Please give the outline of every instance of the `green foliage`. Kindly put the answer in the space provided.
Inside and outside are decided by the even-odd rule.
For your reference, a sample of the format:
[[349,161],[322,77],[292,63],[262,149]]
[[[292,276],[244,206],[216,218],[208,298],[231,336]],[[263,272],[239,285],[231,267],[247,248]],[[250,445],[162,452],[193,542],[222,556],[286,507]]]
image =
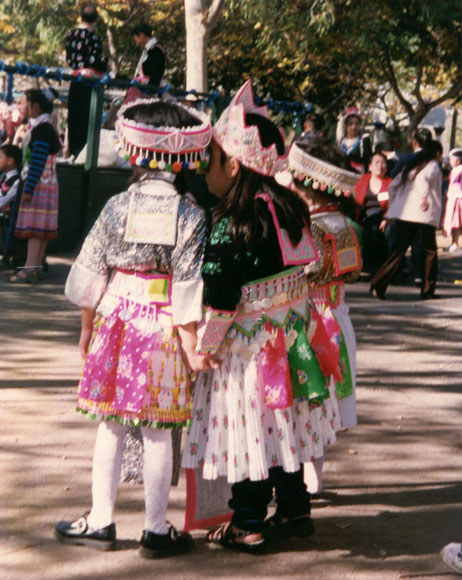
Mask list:
[[[462,2],[458,0],[396,0],[389,2],[376,0],[227,0],[224,11],[209,39],[209,88],[219,88],[228,94],[251,76],[257,95],[263,98],[308,101],[334,119],[340,110],[356,102],[373,103],[379,92],[395,117],[405,114],[410,118],[420,118],[449,90],[448,97],[454,101],[462,99],[462,70],[459,63],[462,50]],[[131,27],[142,19],[153,25],[157,37],[167,51],[167,80],[174,86],[184,86],[185,52],[184,0],[98,0],[101,17],[97,30],[101,37],[113,71],[126,76],[132,75],[139,53],[130,34]],[[64,39],[68,30],[78,22],[79,10],[77,0],[3,0],[0,5],[0,42],[3,48],[3,58],[11,62],[21,60],[51,65],[64,65]]]

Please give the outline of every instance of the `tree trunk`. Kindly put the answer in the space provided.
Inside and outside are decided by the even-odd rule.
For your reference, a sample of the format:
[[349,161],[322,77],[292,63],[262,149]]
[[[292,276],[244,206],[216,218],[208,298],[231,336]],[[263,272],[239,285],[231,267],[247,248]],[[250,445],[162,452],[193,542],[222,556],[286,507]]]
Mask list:
[[204,4],[205,0],[185,0],[186,51],[186,89],[201,92],[207,91],[207,58],[208,32],[205,25]]
[[414,112],[412,116],[410,116],[409,121],[409,125],[407,131],[407,138],[409,142],[411,142],[413,133],[417,128],[426,115],[431,109],[431,106],[419,106]]
[[119,65],[118,60],[117,49],[115,41],[113,29],[109,25],[106,32],[108,41],[109,55],[109,64],[110,72],[116,75],[119,70]]
[[186,42],[186,89],[201,92],[206,92],[208,86],[207,63],[207,53],[209,36],[224,6],[224,0],[212,0],[209,9],[206,5],[208,0],[184,0],[185,12]]

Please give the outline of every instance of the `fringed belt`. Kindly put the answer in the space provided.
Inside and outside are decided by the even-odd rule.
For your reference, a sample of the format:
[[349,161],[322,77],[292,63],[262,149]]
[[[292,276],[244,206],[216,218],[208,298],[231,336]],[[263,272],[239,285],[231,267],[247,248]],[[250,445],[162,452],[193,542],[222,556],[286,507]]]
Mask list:
[[287,305],[295,300],[303,298],[308,295],[308,286],[305,274],[303,268],[287,273],[283,273],[276,277],[270,278],[247,285],[242,290],[241,300],[237,308],[237,314],[248,314]]
[[330,283],[320,286],[310,285],[309,293],[311,298],[316,306],[328,306],[335,308],[344,303],[345,299],[345,286],[343,281]]

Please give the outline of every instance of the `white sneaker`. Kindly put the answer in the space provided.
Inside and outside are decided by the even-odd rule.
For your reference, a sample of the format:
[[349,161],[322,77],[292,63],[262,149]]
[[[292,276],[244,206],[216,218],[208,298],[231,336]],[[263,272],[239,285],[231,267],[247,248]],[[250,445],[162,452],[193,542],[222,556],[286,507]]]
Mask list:
[[444,547],[441,551],[441,555],[444,562],[452,569],[462,575],[462,544],[458,543],[450,543]]
[[462,253],[461,252],[461,250],[457,244],[451,244],[448,249],[449,253],[456,254]]

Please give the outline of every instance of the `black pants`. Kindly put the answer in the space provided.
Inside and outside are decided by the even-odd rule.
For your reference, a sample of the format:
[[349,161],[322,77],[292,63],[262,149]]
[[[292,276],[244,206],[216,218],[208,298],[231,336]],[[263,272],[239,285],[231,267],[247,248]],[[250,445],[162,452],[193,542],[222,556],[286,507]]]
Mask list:
[[388,254],[388,250],[387,241],[385,235],[380,229],[380,225],[383,219],[383,213],[382,212],[367,216],[361,216],[359,223],[362,229],[363,249],[363,271],[374,274],[384,262]]
[[88,126],[89,122],[91,95],[92,89],[90,85],[87,85],[83,82],[71,82],[68,97],[68,137],[69,153],[76,158],[87,142]]
[[377,272],[371,282],[371,289],[376,289],[378,293],[384,294],[387,288],[399,266],[402,259],[413,240],[417,237],[421,243],[422,248],[424,255],[424,264],[423,283],[421,291],[422,295],[432,296],[435,292],[438,266],[436,235],[436,228],[430,225],[398,220],[395,223],[395,237],[394,244],[387,259]]
[[297,472],[291,473],[285,472],[280,466],[269,469],[269,479],[256,481],[245,480],[232,485],[232,497],[228,506],[234,510],[232,521],[233,525],[244,530],[258,533],[262,531],[263,523],[267,513],[267,508],[273,496],[274,487],[277,504],[277,513],[284,517],[293,517],[310,514],[310,495],[307,491],[303,476],[303,465]]

